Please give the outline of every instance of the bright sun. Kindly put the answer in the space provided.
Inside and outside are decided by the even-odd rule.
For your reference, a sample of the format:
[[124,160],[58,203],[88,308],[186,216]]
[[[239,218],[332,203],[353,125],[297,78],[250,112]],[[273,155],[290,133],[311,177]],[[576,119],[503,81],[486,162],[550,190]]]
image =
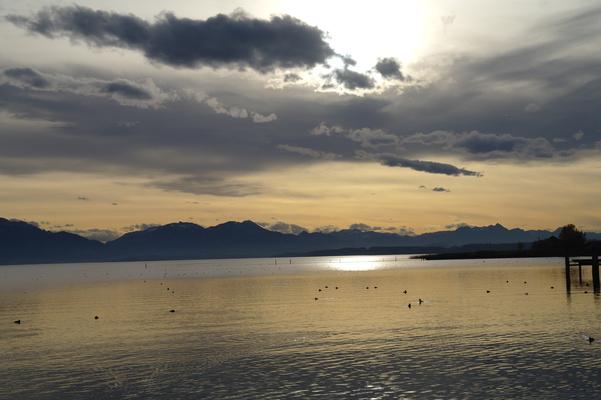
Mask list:
[[405,64],[415,61],[418,52],[423,43],[425,33],[426,7],[423,0],[372,0],[368,3],[344,0],[283,0],[277,5],[281,10],[298,18],[327,32],[330,37],[327,41],[338,53],[351,55],[357,62],[357,70],[367,70],[373,67],[379,57],[395,57]]

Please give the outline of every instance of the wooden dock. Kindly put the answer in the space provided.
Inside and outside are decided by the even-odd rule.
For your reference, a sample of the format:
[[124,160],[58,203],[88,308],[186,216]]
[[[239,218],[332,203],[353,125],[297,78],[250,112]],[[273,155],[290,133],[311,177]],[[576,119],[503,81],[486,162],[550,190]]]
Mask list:
[[572,266],[577,266],[579,270],[580,281],[582,281],[582,266],[592,266],[593,287],[595,293],[599,293],[601,289],[599,262],[599,257],[597,253],[595,253],[589,257],[575,257],[565,256],[565,262],[566,284],[569,291],[571,283],[570,274]]

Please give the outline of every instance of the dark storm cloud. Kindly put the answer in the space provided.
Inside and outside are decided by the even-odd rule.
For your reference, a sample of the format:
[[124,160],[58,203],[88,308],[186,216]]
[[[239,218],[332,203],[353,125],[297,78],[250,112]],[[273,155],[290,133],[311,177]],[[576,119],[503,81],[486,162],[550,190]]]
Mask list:
[[20,82],[25,85],[35,88],[39,88],[41,89],[46,88],[50,86],[50,82],[40,74],[36,71],[30,68],[11,68],[3,71],[4,76],[12,80]]
[[371,89],[375,87],[375,83],[373,79],[369,75],[354,71],[349,69],[346,67],[342,69],[335,69],[332,73],[331,77],[339,84],[345,88],[349,90],[364,89]]
[[378,60],[375,68],[383,77],[387,79],[391,79],[404,80],[405,78],[401,70],[401,65],[396,59],[392,58],[382,58]]
[[30,16],[10,15],[5,18],[15,25],[50,38],[65,37],[99,47],[117,47],[141,51],[149,60],[173,66],[193,68],[201,66],[250,68],[263,72],[279,68],[311,68],[319,64],[324,64],[328,58],[336,54],[324,39],[324,33],[319,29],[290,16],[274,16],[269,20],[256,19],[239,12],[231,15],[219,14],[204,21],[177,17],[171,13],[162,13],[151,23],[131,14],[126,15],[76,6],[45,8]]

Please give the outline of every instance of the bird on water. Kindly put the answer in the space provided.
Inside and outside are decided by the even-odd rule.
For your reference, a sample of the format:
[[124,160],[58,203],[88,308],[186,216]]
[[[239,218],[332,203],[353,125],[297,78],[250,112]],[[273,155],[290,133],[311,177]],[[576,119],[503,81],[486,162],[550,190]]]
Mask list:
[[589,344],[592,344],[595,340],[596,339],[592,337],[585,334],[582,334],[583,338],[587,341],[588,341]]

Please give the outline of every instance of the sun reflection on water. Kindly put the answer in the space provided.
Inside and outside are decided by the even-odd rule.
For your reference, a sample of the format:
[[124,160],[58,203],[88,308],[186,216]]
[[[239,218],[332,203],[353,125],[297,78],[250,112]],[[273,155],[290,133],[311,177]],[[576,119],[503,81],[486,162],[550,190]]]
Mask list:
[[329,268],[339,271],[366,271],[377,270],[383,268],[388,260],[377,256],[344,256],[329,262]]

